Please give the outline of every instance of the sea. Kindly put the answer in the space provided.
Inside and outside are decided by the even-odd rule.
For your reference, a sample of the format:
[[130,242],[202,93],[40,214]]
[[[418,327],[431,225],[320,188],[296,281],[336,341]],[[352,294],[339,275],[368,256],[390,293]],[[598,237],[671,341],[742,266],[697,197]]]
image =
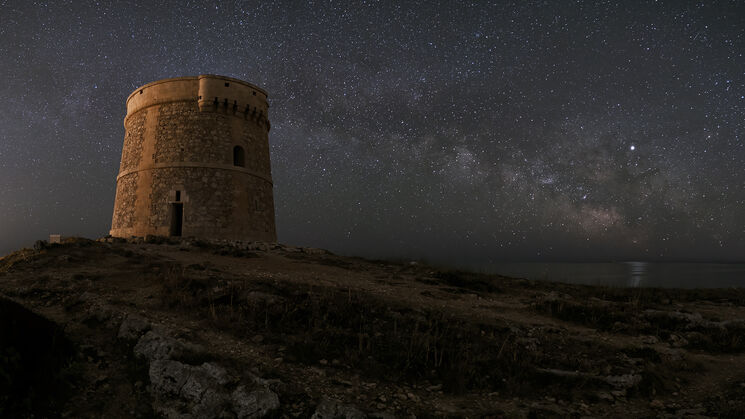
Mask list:
[[545,280],[578,284],[619,287],[699,288],[736,288],[745,287],[745,263],[717,263],[649,262],[631,261],[629,262],[582,263],[563,262],[559,263],[495,263],[482,270],[506,276],[540,280]]

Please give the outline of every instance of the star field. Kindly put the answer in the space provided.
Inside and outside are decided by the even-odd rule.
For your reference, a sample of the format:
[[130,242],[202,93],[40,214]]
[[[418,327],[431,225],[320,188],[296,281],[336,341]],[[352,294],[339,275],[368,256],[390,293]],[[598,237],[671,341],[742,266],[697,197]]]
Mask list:
[[281,242],[327,248],[335,252],[375,257],[421,258],[443,264],[479,267],[496,260],[631,259],[742,259],[745,248],[745,8],[742,2],[624,1],[400,2],[357,1],[267,2],[42,2],[0,1],[0,255],[53,233],[99,237],[108,232],[124,131],[125,99],[136,87],[161,78],[215,73],[253,82],[269,91],[270,140],[278,235]]

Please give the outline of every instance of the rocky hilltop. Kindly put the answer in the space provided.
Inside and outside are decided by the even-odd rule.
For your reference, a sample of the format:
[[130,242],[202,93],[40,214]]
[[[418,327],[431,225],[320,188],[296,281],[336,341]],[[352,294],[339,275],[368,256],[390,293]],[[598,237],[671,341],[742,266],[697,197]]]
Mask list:
[[569,285],[443,270],[414,263],[398,263],[337,256],[322,250],[263,243],[215,242],[150,237],[137,239],[69,239],[53,246],[43,242],[0,258],[0,417],[211,417],[234,418],[553,417],[745,417],[745,290],[721,290],[616,289]]

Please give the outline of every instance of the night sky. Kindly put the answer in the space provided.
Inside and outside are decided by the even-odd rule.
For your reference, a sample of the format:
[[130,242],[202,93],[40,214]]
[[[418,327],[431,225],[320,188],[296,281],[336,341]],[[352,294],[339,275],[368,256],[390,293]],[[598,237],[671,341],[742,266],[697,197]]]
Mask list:
[[163,78],[204,74],[226,75],[254,83],[269,91],[270,139],[278,236],[281,242],[327,248],[335,252],[372,257],[421,258],[435,263],[479,267],[498,260],[697,259],[742,260],[745,250],[745,2],[624,1],[404,2],[161,2],[0,1],[0,255],[56,233],[100,237],[108,233],[123,139],[126,96],[139,86]]

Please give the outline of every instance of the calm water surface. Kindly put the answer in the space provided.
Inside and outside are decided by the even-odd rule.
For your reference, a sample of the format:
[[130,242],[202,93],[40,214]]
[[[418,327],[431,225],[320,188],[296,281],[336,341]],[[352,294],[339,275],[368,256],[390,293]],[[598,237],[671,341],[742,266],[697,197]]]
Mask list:
[[703,288],[718,288],[745,287],[745,264],[741,263],[726,264],[722,263],[663,263],[641,262],[616,262],[612,263],[498,263],[490,266],[487,271],[507,276],[541,280],[548,280],[580,284],[627,287]]

